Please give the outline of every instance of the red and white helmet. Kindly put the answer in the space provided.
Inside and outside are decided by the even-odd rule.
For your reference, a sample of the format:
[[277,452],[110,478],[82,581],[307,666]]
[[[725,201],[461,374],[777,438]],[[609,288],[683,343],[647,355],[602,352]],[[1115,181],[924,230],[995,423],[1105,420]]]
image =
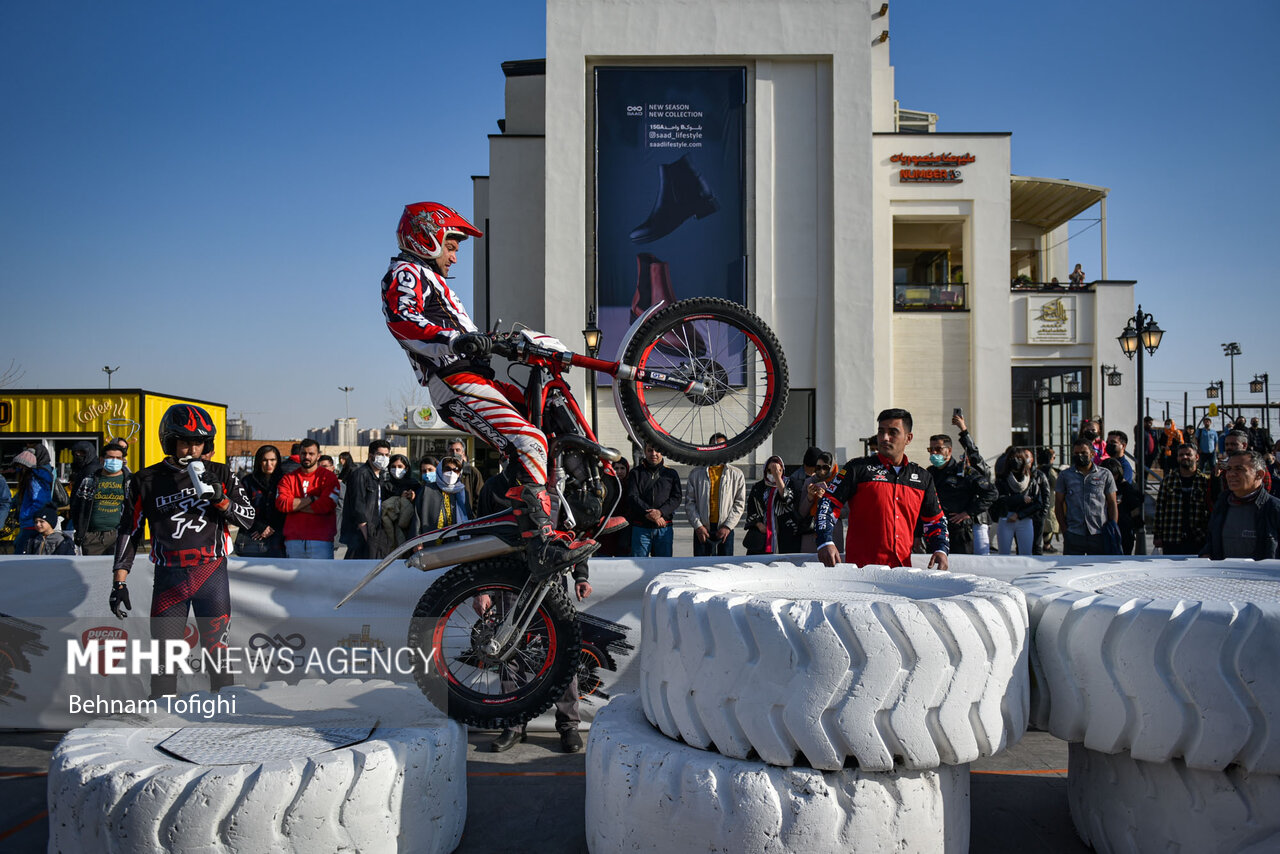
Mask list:
[[436,260],[444,253],[444,241],[450,237],[461,240],[471,237],[482,237],[483,233],[451,208],[432,202],[422,202],[406,206],[397,229],[398,244],[402,250],[427,260]]

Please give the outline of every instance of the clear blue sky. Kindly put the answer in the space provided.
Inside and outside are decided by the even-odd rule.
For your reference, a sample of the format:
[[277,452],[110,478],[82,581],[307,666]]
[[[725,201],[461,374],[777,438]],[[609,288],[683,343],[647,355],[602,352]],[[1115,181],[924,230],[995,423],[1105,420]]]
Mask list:
[[[344,414],[340,385],[352,385],[351,412],[367,427],[388,421],[388,401],[412,383],[408,365],[383,325],[376,295],[402,204],[430,197],[472,210],[471,176],[487,173],[488,139],[503,111],[502,61],[545,55],[544,6],[528,2],[479,2],[451,6],[448,21],[428,2],[118,3],[6,3],[0,9],[0,61],[5,118],[0,140],[0,298],[6,323],[0,370],[14,357],[25,370],[22,387],[104,386],[103,365],[122,366],[113,383],[222,401],[247,414],[258,436],[298,435]],[[1276,95],[1280,74],[1270,39],[1280,23],[1280,3],[1258,0],[1217,7],[1192,2],[956,4],[947,0],[896,0],[891,11],[891,53],[902,105],[937,112],[944,131],[1013,131],[1013,172],[1109,186],[1110,277],[1138,279],[1138,298],[1169,332],[1148,373],[1152,398],[1201,401],[1206,383],[1228,373],[1219,342],[1238,340],[1237,397],[1245,400],[1252,373],[1280,367],[1274,329],[1276,292],[1261,250],[1277,240]],[[1073,259],[1097,275],[1097,228],[1073,241]],[[471,267],[465,259],[454,270],[459,291],[470,298]]]

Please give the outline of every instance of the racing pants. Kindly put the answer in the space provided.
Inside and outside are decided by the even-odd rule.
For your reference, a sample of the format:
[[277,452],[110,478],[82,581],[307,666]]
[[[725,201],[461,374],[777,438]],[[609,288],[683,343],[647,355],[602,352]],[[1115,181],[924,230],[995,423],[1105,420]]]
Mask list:
[[[201,658],[201,665],[209,671],[211,691],[216,691],[233,683],[232,675],[215,669],[215,663],[221,664],[228,639],[230,615],[229,579],[226,560],[224,556],[192,567],[156,566],[150,618],[151,638],[161,641],[183,639],[185,635],[188,611],[194,611],[200,643],[205,653]],[[162,659],[161,672],[152,677],[152,699],[177,692],[177,674],[164,672]]]
[[515,385],[496,381],[474,371],[460,370],[443,376],[431,375],[428,384],[431,398],[447,423],[483,440],[506,456],[508,460],[507,477],[510,486],[529,483],[545,486],[547,478],[548,443],[545,434],[527,420],[516,406],[523,404],[523,394]]

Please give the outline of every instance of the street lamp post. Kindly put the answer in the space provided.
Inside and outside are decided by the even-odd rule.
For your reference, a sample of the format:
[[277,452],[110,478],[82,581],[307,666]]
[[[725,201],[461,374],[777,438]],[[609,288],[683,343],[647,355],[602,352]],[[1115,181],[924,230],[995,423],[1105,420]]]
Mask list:
[[345,394],[345,406],[346,418],[349,418],[349,393],[354,390],[354,387],[346,386],[341,386],[337,388]]
[[[1236,342],[1230,342],[1221,344],[1225,355],[1229,357],[1231,366],[1230,375],[1232,388],[1231,401],[1231,405],[1234,411],[1236,406],[1235,395],[1234,370],[1234,357],[1243,354],[1240,345]],[[1236,413],[1233,412],[1233,418]]]
[[[1144,313],[1140,304],[1134,316],[1129,319],[1126,328],[1118,338],[1123,351],[1128,358],[1133,359],[1137,355],[1136,376],[1136,395],[1139,417],[1139,424],[1143,426],[1144,374],[1144,351],[1153,356],[1162,341],[1163,331],[1149,313]],[[1145,503],[1147,474],[1145,455],[1146,436],[1139,440],[1135,437],[1135,456],[1140,493]],[[1137,554],[1146,554],[1145,535],[1137,538]]]
[[[1267,373],[1256,375],[1250,383],[1250,391],[1255,394],[1261,392],[1265,395],[1264,400],[1265,404],[1264,413],[1264,426],[1269,435],[1270,431],[1269,415],[1270,413],[1269,390],[1269,377]],[[1271,450],[1259,448],[1258,451],[1265,452]]]
[[[1222,400],[1224,385],[1223,381],[1218,381],[1211,381],[1206,390],[1206,397],[1211,400]],[[1219,405],[1219,414],[1222,419],[1222,423],[1224,428],[1226,423],[1225,412],[1221,405]]]
[[108,380],[108,389],[110,390],[112,386],[111,384],[112,374],[119,370],[119,366],[113,367],[108,366],[104,366],[101,370],[107,374]]
[[1106,387],[1109,385],[1116,386],[1121,385],[1122,375],[1116,366],[1111,366],[1103,364],[1100,366],[1101,382],[1099,387],[1100,391],[1101,416],[1103,420],[1104,429],[1107,429],[1107,424],[1105,408]]
[[[593,305],[589,309],[586,327],[582,332],[589,356],[594,358],[598,355],[601,344],[602,332],[597,326],[597,308]],[[591,403],[591,427],[594,440],[598,441],[597,401],[596,386],[596,374],[594,370],[588,369],[587,377],[589,394]]]

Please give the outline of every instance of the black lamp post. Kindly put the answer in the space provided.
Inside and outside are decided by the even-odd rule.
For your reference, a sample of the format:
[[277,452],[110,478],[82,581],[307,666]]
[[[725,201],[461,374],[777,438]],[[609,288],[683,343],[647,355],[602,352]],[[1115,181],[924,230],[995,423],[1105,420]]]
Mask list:
[[1105,407],[1106,386],[1117,386],[1121,385],[1122,375],[1116,367],[1103,364],[1100,367],[1100,374],[1102,381],[1100,385],[1100,396],[1101,414],[1105,430],[1107,426]]
[[[1153,356],[1161,343],[1163,332],[1150,313],[1144,313],[1140,304],[1134,316],[1129,319],[1126,328],[1118,338],[1123,351],[1128,358],[1133,359],[1137,355],[1136,386],[1139,423],[1145,429],[1143,408],[1144,392],[1144,351]],[[1135,440],[1135,455],[1140,492],[1145,502],[1146,492],[1146,484],[1145,435],[1139,441]],[[1145,536],[1137,538],[1137,554],[1146,554]]]
[[[1264,392],[1265,409],[1264,407],[1264,426],[1268,433],[1270,433],[1269,413],[1269,377],[1267,373],[1256,375],[1250,383],[1250,391],[1254,393]],[[1262,449],[1257,449],[1263,453],[1271,449]]]
[[[1211,400],[1221,400],[1223,395],[1224,384],[1222,380],[1211,382],[1206,390],[1206,397]],[[1219,407],[1219,414],[1223,421],[1223,425],[1225,428],[1225,412],[1220,404]]]
[[110,390],[112,386],[111,383],[112,375],[119,370],[119,366],[114,367],[104,366],[101,370],[107,374],[108,382],[108,389]]
[[1231,366],[1230,375],[1232,388],[1231,405],[1234,411],[1236,406],[1235,395],[1234,370],[1234,357],[1243,354],[1240,345],[1236,342],[1230,342],[1221,344],[1225,355],[1229,357]]
[[[582,332],[589,356],[594,358],[598,355],[601,343],[602,333],[597,324],[597,311],[594,305],[589,308],[586,328]],[[588,387],[591,403],[591,425],[593,436],[598,442],[597,400],[596,389],[596,372],[588,369]]]

